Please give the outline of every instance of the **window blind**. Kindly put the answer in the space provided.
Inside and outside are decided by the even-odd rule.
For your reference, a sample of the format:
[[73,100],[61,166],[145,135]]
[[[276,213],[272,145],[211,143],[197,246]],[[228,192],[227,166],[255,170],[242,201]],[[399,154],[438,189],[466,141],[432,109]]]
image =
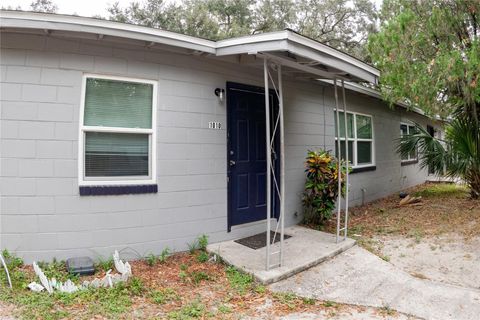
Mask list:
[[86,132],[85,139],[85,173],[86,177],[102,177],[125,176],[149,176],[149,134],[110,133],[92,132]]
[[148,83],[126,82],[107,79],[87,78],[86,83],[85,102],[84,125],[89,126],[96,126],[115,127],[152,129],[152,109],[153,85]]

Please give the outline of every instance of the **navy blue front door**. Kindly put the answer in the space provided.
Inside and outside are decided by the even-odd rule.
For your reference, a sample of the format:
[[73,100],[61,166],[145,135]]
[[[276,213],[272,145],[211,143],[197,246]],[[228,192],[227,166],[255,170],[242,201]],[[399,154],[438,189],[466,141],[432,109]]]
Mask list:
[[[260,88],[233,83],[227,83],[227,119],[228,141],[227,157],[228,175],[228,231],[231,226],[261,220],[266,219],[266,126],[264,89]],[[274,126],[273,119],[278,109],[278,103],[271,93],[271,123],[272,131]],[[272,201],[272,212],[276,213],[277,201]],[[273,157],[273,164],[278,166],[278,162]],[[272,191],[272,199],[275,199],[275,195]],[[278,146],[278,141],[276,141],[275,146]]]

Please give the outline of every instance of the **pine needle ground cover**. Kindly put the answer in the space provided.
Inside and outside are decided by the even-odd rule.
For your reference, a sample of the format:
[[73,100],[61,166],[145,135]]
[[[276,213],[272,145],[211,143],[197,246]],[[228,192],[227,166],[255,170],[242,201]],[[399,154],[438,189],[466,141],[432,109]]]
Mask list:
[[[411,196],[422,197],[421,202],[409,205],[399,205],[400,199],[398,193],[388,197],[361,206],[350,208],[349,223],[349,236],[356,238],[360,244],[368,243],[368,239],[377,236],[385,235],[400,236],[415,238],[453,234],[459,235],[467,239],[480,235],[480,201],[470,199],[467,187],[454,184],[440,183],[432,183],[422,185],[406,190]],[[334,218],[328,221],[325,229],[331,232],[335,231],[336,222]]]
[[[152,258],[131,262],[133,277],[125,284],[120,284],[113,288],[94,289],[68,294],[56,292],[50,295],[46,292],[36,293],[27,290],[26,285],[35,278],[31,266],[24,266],[19,259],[9,256],[11,273],[14,283],[14,290],[7,289],[4,273],[0,271],[0,315],[8,318],[13,317],[20,319],[238,319],[247,317],[270,318],[298,312],[309,312],[335,315],[353,310],[362,312],[363,307],[351,306],[299,297],[290,293],[273,293],[266,287],[258,284],[251,277],[230,266],[203,257],[205,251],[196,249],[191,252],[173,254],[166,259],[152,262]],[[70,277],[64,270],[63,261],[42,265],[47,276],[62,279]],[[98,271],[93,277],[103,276],[110,265],[105,261],[98,264]],[[374,310],[382,318],[382,309]]]

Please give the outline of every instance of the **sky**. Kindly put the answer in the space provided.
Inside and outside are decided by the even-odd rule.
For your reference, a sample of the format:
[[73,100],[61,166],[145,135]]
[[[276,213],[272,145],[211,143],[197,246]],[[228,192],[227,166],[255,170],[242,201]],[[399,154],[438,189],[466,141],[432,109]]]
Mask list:
[[[115,2],[119,2],[122,7],[126,6],[133,0],[55,0],[53,1],[58,7],[58,13],[67,14],[76,14],[82,16],[87,16],[87,17],[95,15],[108,16],[107,8]],[[24,10],[30,10],[30,5],[34,0],[0,0],[1,6],[6,7],[10,6],[14,8],[20,6]]]
[[[108,13],[106,9],[114,3],[119,1],[121,8],[126,6],[134,0],[55,0],[52,2],[56,3],[59,9],[58,12],[65,14],[75,14],[88,17],[96,15],[104,16],[108,16]],[[33,0],[0,0],[1,7],[6,7],[10,6],[14,8],[20,6],[24,10],[29,10],[31,4]],[[374,1],[378,7],[382,0],[374,0]],[[170,0],[170,2],[175,2],[180,0]]]

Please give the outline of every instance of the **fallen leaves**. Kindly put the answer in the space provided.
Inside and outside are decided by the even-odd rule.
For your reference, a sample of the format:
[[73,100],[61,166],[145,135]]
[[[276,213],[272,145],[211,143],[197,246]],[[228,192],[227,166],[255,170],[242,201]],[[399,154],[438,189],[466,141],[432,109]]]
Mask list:
[[[468,192],[463,187],[450,187],[444,191],[433,184],[425,184],[406,190],[410,195],[404,199],[411,198],[406,204],[401,205],[397,194],[372,202],[363,206],[350,208],[349,225],[350,232],[366,237],[387,234],[393,235],[412,236],[419,234],[423,236],[431,236],[449,233],[461,234],[467,239],[480,234],[480,201],[471,200],[468,196]],[[335,216],[326,226],[326,230],[333,232],[336,226]]]

